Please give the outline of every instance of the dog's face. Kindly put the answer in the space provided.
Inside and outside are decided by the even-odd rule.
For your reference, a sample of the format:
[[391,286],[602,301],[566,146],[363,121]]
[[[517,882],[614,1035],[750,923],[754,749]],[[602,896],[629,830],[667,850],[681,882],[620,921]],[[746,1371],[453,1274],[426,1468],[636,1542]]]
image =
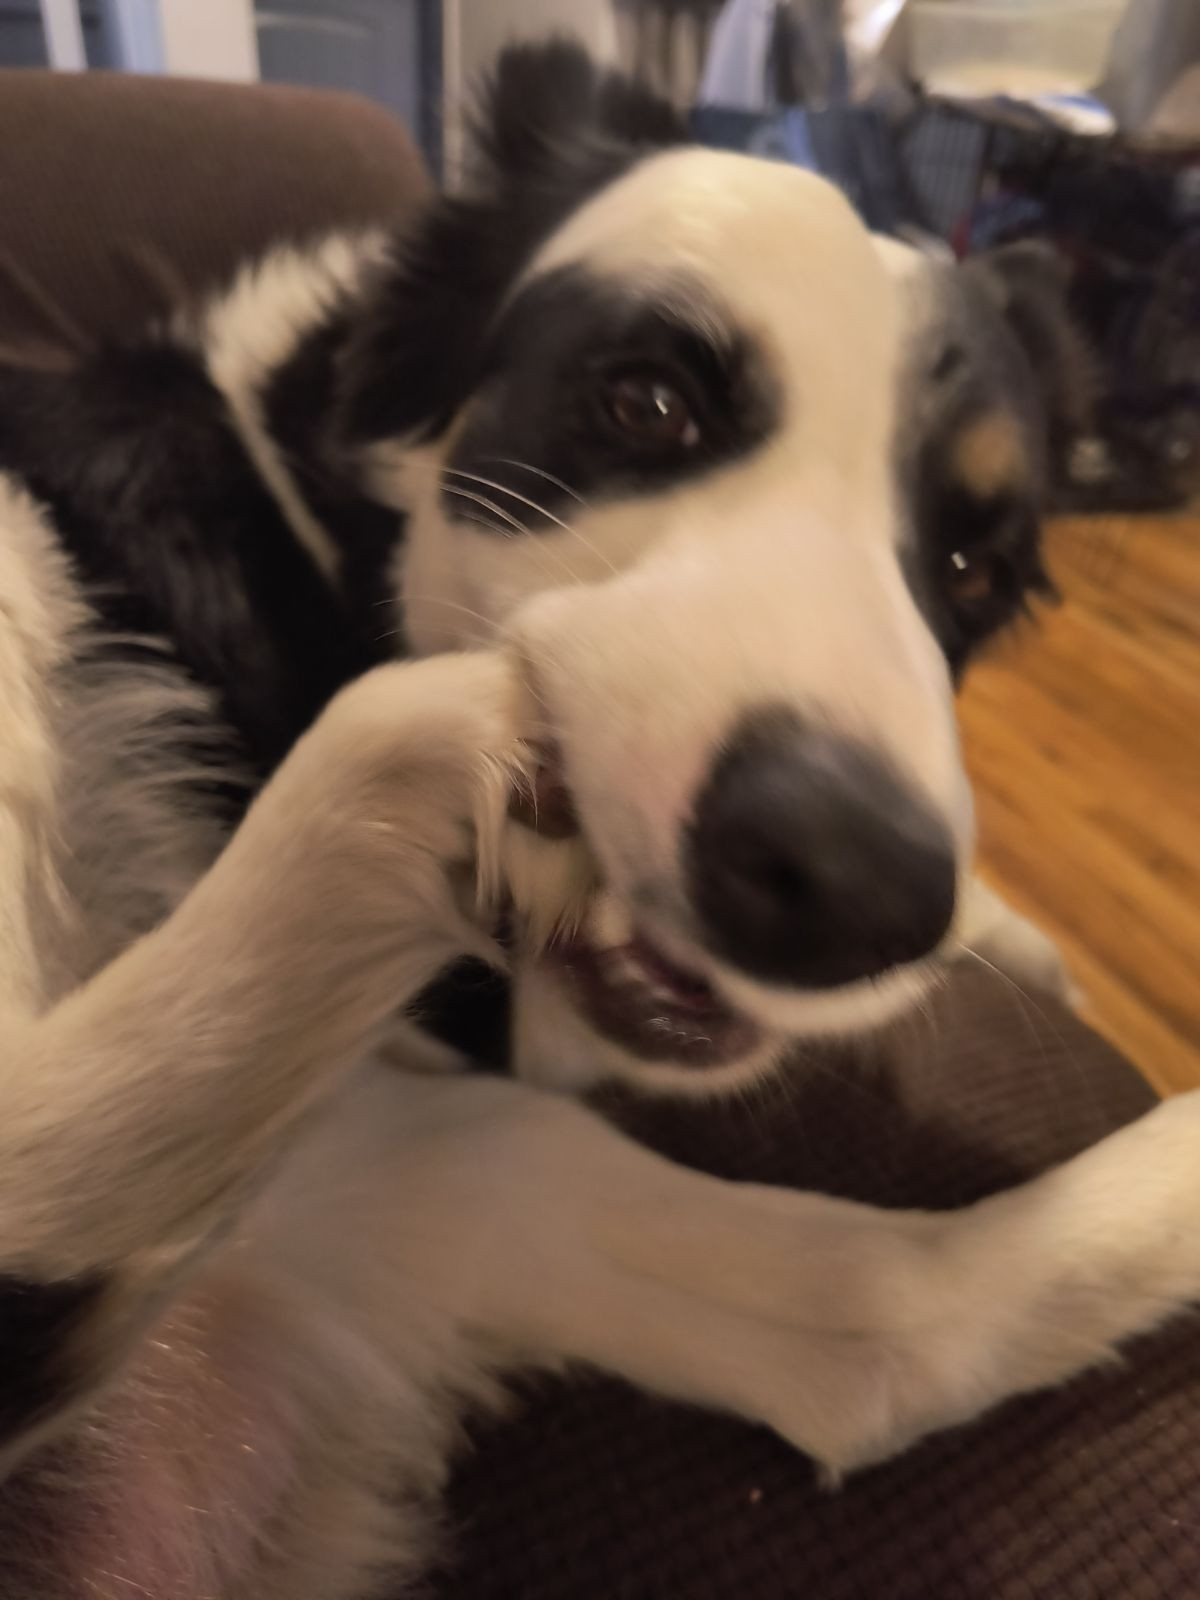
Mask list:
[[[886,1016],[921,994],[949,931],[972,844],[971,803],[958,752],[951,679],[973,644],[1014,609],[1036,566],[1031,470],[1019,422],[957,371],[969,356],[928,339],[932,302],[904,262],[879,249],[832,187],[790,167],[686,147],[629,154],[498,272],[472,352],[442,352],[458,378],[414,426],[398,427],[377,327],[358,431],[373,437],[377,474],[411,514],[400,585],[409,640],[421,653],[504,639],[523,657],[545,759],[534,826],[513,839],[516,897],[533,921],[573,899],[571,925],[518,957],[526,1067],[582,1065],[661,1084],[716,1085],[761,1069],[795,1036],[858,1027]],[[570,127],[552,118],[536,146],[540,168],[500,174],[520,231],[522,184],[543,184],[555,160],[577,172]],[[940,407],[914,419],[929,358],[943,366]],[[594,114],[612,90],[587,78]],[[929,430],[954,434],[931,459]],[[469,201],[434,226],[464,225]]]

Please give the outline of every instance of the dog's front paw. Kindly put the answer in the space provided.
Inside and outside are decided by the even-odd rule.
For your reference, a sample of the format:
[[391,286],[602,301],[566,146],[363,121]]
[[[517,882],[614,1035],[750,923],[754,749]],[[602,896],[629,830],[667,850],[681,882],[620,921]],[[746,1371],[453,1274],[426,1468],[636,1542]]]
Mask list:
[[[852,1212],[829,1206],[842,1231],[820,1241],[826,1262],[814,1268],[812,1250],[760,1261],[766,1318],[745,1326],[736,1366],[756,1390],[748,1410],[809,1453],[829,1481],[904,1450],[926,1435],[970,1422],[1013,1396],[1064,1382],[1090,1368],[1111,1363],[1125,1343],[1200,1303],[1200,1097],[1200,1091],[1174,1098],[1059,1168],[956,1213],[858,1213],[858,1224],[844,1227]],[[758,1225],[753,1251],[781,1248],[776,1225],[790,1201],[781,1196]],[[795,1196],[797,1240],[812,1197]],[[822,1284],[821,1275],[836,1258],[838,1277]]]
[[455,653],[379,667],[353,683],[334,700],[314,732],[326,747],[321,756],[339,754],[352,782],[409,799],[419,795],[442,810],[477,815],[480,805],[492,799],[499,815],[526,757],[516,726],[522,692],[513,662],[503,654],[483,651]]
[[473,874],[479,898],[493,898],[498,891],[500,848],[510,798],[528,762],[518,727],[525,696],[514,661],[497,651],[449,654],[376,668],[342,691],[298,745],[274,784],[268,800],[278,825],[294,822],[300,850],[335,859],[342,867],[345,892],[371,901],[402,896],[446,904],[445,885],[451,868],[459,885]]
[[873,1413],[859,1405],[855,1427],[838,1435],[827,1456],[837,1468],[863,1465],[904,1448],[926,1434],[962,1424],[1017,1394],[1063,1383],[1090,1368],[1113,1363],[1124,1343],[1200,1306],[1200,1091],[1173,1098],[1068,1163],[1027,1184],[935,1221],[930,1307],[939,1307],[923,1328],[897,1327],[887,1345],[887,1357],[871,1374],[878,1402]]

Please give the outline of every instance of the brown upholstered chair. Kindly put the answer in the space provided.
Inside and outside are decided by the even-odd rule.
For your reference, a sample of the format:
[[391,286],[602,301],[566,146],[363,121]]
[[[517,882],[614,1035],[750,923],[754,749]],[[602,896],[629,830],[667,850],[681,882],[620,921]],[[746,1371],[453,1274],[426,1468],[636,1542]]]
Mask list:
[[[943,1436],[828,1495],[815,1485],[809,1465],[763,1430],[649,1399],[597,1378],[539,1384],[511,1421],[481,1428],[450,1489],[458,1558],[435,1578],[440,1600],[1001,1600],[1193,1600],[1200,1595],[1200,1328],[1185,1319],[1130,1351],[1127,1362]],[[207,288],[264,244],[353,222],[402,218],[425,186],[405,132],[383,112],[353,99],[309,92],[96,76],[0,73],[0,358],[57,362],[168,307],[183,291]],[[1152,1094],[1129,1064],[1048,998],[1028,1002],[978,970],[955,975],[928,1018],[904,1024],[891,1037],[852,1049],[811,1048],[769,1097],[724,1109],[612,1107],[639,1134],[682,1159],[733,1176],[815,1187],[888,1205],[951,1206],[1008,1184],[1082,1147],[1152,1104]]]

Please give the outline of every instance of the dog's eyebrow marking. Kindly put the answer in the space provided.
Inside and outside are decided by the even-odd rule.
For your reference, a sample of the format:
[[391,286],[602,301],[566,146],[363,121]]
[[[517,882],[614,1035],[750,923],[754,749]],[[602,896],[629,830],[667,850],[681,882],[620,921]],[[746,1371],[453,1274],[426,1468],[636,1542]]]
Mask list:
[[737,349],[740,335],[734,320],[714,295],[707,284],[681,276],[674,276],[656,285],[648,286],[644,309],[660,314],[668,322],[674,324],[679,332],[697,338],[707,344],[716,355],[729,355]]
[[700,277],[675,269],[663,274],[648,271],[640,281],[632,282],[627,277],[596,273],[589,263],[583,261],[524,279],[504,310],[515,308],[530,295],[537,295],[548,287],[554,293],[560,284],[585,283],[593,294],[607,298],[612,305],[623,304],[626,319],[656,321],[680,335],[693,338],[708,346],[714,355],[727,357],[736,353],[744,337],[736,318],[711,285]]
[[36,1281],[0,1272],[0,1441],[8,1440],[40,1420],[72,1394],[75,1386],[68,1352],[82,1326],[90,1319],[105,1290],[107,1281],[100,1272],[64,1281]]
[[[782,391],[773,371],[769,338],[742,326],[715,291],[675,270],[630,284],[582,264],[565,266],[526,281],[498,324],[480,382],[442,463],[441,510],[451,522],[479,521],[498,533],[540,533],[556,527],[585,545],[583,532],[571,524],[580,507],[661,491],[743,457],[766,440],[781,421]],[[625,368],[661,369],[682,386],[703,430],[704,450],[680,455],[639,454],[601,424],[604,387]]]
[[1016,421],[1003,410],[997,409],[980,416],[962,430],[952,447],[952,462],[962,482],[979,500],[987,500],[1005,492],[1018,492],[1024,484],[1030,466]]

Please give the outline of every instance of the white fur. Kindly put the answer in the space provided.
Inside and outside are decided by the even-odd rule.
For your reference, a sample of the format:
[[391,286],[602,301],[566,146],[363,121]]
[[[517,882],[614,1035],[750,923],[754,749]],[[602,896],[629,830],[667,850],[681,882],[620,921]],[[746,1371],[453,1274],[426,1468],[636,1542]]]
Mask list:
[[[327,1286],[335,1302],[370,1325],[376,1338],[410,1339],[401,1305],[435,1308],[456,1327],[478,1330],[515,1361],[584,1360],[668,1394],[764,1420],[836,1473],[869,1461],[928,1431],[966,1418],[1020,1389],[1058,1381],[1103,1356],[1135,1327],[1150,1325],[1200,1288],[1200,1242],[1189,1222],[1200,1202],[1200,1094],[1173,1103],[1043,1179],[955,1214],[884,1213],[849,1202],[720,1181],[684,1171],[631,1144],[571,1103],[498,1082],[415,1080],[375,1073],[344,1098],[270,1202],[286,1217],[283,1246],[302,1281]],[[378,1227],[380,1204],[393,1224]]]
[[53,737],[50,685],[69,654],[69,639],[85,615],[62,559],[39,511],[32,501],[0,475],[0,1016],[7,1009],[36,1010],[42,1002],[43,922],[56,920],[65,906],[54,867],[61,778],[61,753]]
[[166,665],[124,663],[108,651],[37,506],[0,474],[0,1006],[34,1014],[102,966],[167,913],[215,857],[222,838],[191,786],[206,773],[236,780],[237,774],[211,742],[210,698]]

